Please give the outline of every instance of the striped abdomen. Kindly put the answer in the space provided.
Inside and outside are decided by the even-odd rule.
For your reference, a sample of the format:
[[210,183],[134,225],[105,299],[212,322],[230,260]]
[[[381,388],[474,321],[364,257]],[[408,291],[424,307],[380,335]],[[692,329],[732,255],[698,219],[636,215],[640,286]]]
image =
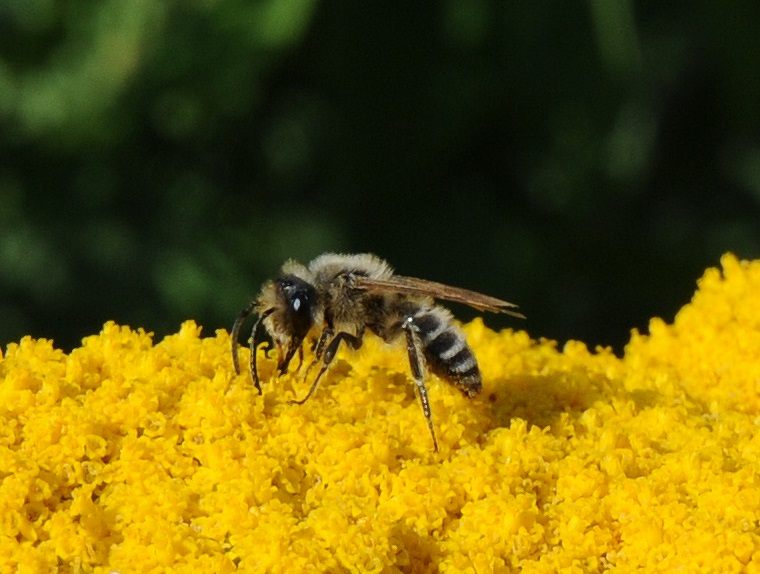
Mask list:
[[453,323],[451,314],[442,307],[433,306],[418,308],[411,316],[416,329],[427,365],[432,372],[454,384],[463,392],[471,397],[480,392],[482,388],[482,379],[475,356],[467,343],[463,332]]

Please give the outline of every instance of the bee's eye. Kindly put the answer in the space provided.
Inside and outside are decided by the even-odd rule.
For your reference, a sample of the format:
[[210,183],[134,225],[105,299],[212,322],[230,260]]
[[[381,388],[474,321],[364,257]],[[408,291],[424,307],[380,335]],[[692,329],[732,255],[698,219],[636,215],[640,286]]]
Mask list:
[[313,323],[312,315],[317,298],[316,292],[313,286],[307,282],[295,277],[289,276],[280,278],[279,284],[284,301],[288,307],[289,311],[286,316],[286,320],[289,324],[289,329],[294,336],[304,337],[310,329]]

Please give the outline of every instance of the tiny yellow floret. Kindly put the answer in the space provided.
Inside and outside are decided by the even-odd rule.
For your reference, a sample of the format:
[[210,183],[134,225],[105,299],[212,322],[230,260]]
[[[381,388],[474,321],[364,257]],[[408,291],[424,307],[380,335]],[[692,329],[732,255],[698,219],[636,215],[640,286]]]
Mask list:
[[680,310],[672,324],[653,318],[646,335],[634,331],[623,357],[570,340],[560,350],[552,340],[533,340],[524,332],[492,332],[478,319],[464,328],[483,371],[483,393],[470,400],[444,381],[431,376],[428,387],[440,450],[436,454],[410,378],[404,348],[390,348],[369,335],[360,352],[342,350],[314,397],[301,406],[287,403],[308,389],[304,367],[275,378],[275,357],[258,350],[264,395],[257,394],[248,372],[234,375],[226,330],[205,338],[192,320],[156,344],[149,333],[110,323],[67,355],[48,341],[25,337],[0,355],[0,571],[77,573],[410,572],[747,572],[760,570],[760,261],[745,262],[729,254],[722,257],[722,269],[707,269],[691,302]]

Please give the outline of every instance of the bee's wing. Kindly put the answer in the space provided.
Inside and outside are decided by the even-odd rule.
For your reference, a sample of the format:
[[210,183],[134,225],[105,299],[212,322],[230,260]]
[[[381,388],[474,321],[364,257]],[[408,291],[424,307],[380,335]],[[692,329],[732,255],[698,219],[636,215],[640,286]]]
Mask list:
[[499,313],[505,313],[520,318],[526,318],[521,314],[508,308],[516,308],[517,305],[484,294],[431,281],[417,278],[394,275],[386,279],[379,279],[361,276],[354,277],[354,287],[369,291],[406,293],[416,295],[427,296],[437,299],[450,301],[465,304],[481,311],[487,311]]

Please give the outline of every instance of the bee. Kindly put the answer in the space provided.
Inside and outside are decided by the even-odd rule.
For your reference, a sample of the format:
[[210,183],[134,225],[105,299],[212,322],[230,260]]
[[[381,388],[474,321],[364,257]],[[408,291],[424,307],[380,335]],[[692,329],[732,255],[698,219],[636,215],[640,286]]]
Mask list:
[[320,368],[306,395],[290,404],[303,404],[313,395],[342,343],[357,351],[362,345],[364,335],[368,330],[390,344],[402,339],[406,346],[411,372],[433,442],[434,451],[438,449],[425,381],[427,369],[452,384],[468,397],[475,397],[482,390],[482,380],[477,361],[460,328],[454,324],[452,314],[434,300],[463,303],[481,311],[499,312],[521,318],[525,317],[514,310],[516,305],[487,295],[426,280],[396,275],[387,262],[372,254],[345,254],[325,253],[306,266],[292,260],[284,264],[279,275],[264,284],[258,297],[243,309],[235,321],[231,333],[233,367],[239,375],[238,346],[239,332],[246,318],[253,313],[258,315],[251,332],[250,345],[250,371],[256,389],[261,394],[256,355],[262,325],[278,349],[277,373],[284,374],[297,351],[303,363],[303,343],[309,335],[315,337],[314,359],[307,371],[320,362]]

